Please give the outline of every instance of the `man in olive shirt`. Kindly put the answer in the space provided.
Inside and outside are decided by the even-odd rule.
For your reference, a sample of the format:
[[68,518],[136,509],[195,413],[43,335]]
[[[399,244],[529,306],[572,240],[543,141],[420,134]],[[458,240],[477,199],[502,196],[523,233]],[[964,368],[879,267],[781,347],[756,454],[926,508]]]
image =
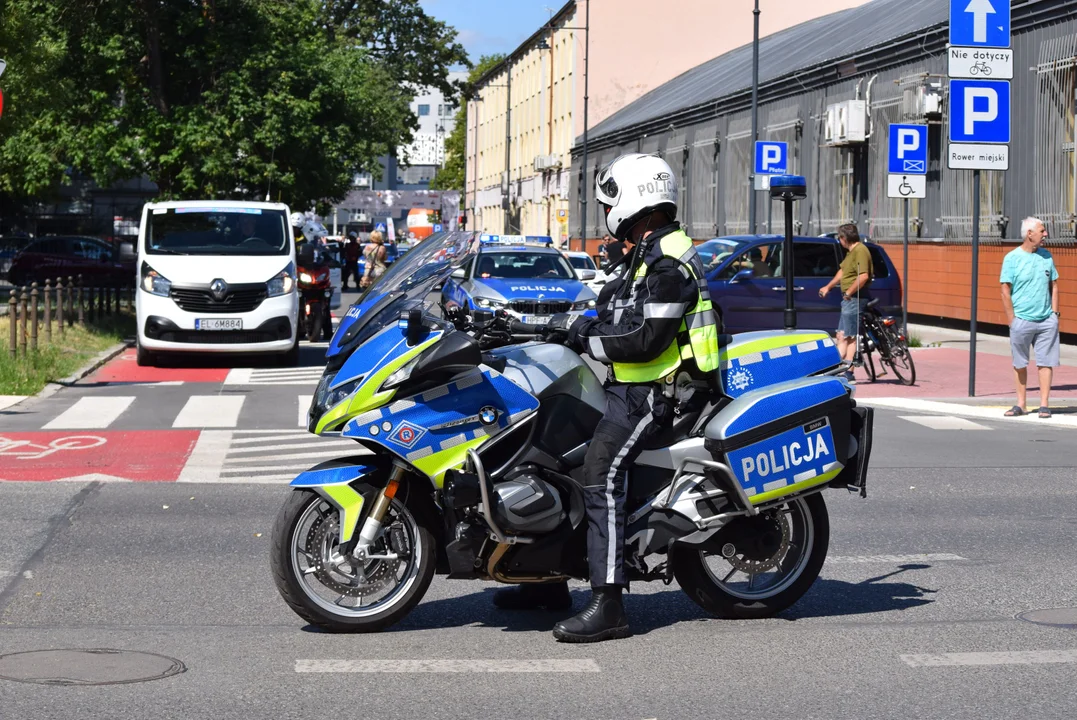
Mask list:
[[[818,292],[822,298],[836,285],[840,284],[842,295],[841,311],[836,341],[843,360],[851,364],[855,359],[860,314],[868,299],[863,294],[874,275],[870,252],[861,242],[856,226],[852,224],[844,224],[838,228],[838,240],[847,253],[834,278]],[[850,366],[845,375],[846,380],[854,382],[852,369]]]

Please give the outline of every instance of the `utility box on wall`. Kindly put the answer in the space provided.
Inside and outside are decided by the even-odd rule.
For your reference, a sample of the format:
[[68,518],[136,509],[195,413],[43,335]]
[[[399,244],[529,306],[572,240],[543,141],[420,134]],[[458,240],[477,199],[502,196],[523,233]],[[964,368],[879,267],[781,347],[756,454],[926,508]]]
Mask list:
[[827,106],[825,133],[825,140],[828,145],[845,145],[865,142],[867,138],[867,103],[863,100],[849,100]]

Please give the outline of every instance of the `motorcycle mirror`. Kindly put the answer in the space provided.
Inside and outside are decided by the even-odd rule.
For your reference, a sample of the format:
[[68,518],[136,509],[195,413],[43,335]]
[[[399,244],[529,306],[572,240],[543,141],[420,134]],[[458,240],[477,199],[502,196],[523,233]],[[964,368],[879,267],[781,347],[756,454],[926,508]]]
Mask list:
[[414,308],[408,311],[406,318],[407,345],[412,346],[417,345],[421,340],[425,330],[423,323],[423,314],[420,308]]

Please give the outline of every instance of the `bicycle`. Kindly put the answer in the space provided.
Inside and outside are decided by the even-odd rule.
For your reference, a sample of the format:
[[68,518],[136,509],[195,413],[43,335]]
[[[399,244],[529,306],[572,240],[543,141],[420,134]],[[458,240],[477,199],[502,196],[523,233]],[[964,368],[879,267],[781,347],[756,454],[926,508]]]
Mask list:
[[970,75],[974,76],[978,74],[985,76],[990,76],[992,73],[991,67],[984,61],[979,61],[970,67]]
[[859,352],[862,363],[870,382],[875,382],[878,376],[872,354],[878,352],[880,365],[888,365],[903,385],[910,386],[915,383],[916,375],[915,366],[904,333],[899,331],[897,318],[883,316],[876,306],[880,300],[876,298],[865,304],[864,311],[860,317]]

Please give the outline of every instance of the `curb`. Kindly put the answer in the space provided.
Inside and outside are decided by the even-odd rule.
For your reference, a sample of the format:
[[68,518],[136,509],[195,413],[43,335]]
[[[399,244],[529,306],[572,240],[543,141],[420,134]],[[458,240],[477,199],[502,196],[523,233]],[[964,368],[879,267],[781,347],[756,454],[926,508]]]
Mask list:
[[1059,413],[1048,419],[1040,419],[1033,413],[1018,417],[1007,417],[998,412],[998,408],[1006,405],[995,406],[973,405],[929,399],[890,397],[878,397],[876,398],[856,398],[857,403],[877,407],[906,412],[943,414],[1009,423],[1018,423],[1048,427],[1071,429],[1077,428],[1077,416]]
[[49,383],[37,394],[26,399],[36,398],[41,399],[49,397],[57,392],[63,387],[67,387],[76,383],[119,355],[131,345],[125,341],[103,351],[89,361],[82,367],[69,376]]

